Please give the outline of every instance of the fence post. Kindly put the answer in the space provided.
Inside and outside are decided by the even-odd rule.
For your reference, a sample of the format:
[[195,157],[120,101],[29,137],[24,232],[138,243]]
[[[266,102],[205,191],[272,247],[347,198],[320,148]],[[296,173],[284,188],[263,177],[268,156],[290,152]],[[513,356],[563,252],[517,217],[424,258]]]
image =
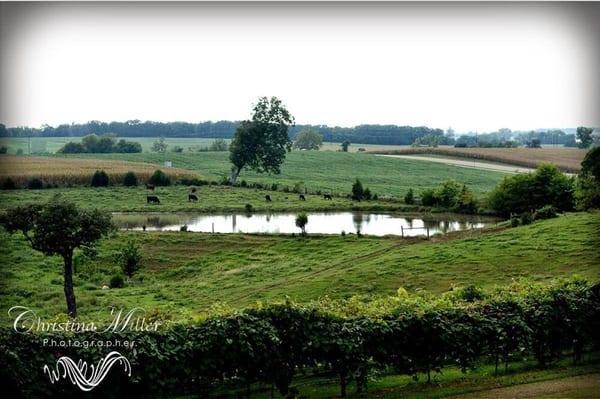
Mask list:
[[427,232],[427,238],[429,241],[429,227],[426,228]]
[[404,237],[403,230],[403,226],[401,226],[401,233],[402,239]]
[[212,222],[212,234],[214,234],[214,222]]

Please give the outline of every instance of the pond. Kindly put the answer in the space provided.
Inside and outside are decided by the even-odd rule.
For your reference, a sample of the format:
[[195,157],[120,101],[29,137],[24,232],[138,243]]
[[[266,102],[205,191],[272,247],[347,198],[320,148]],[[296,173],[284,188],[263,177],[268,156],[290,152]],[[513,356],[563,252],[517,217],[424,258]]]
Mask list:
[[[377,236],[393,235],[414,236],[427,235],[427,228],[430,235],[470,229],[477,229],[493,225],[498,221],[494,218],[451,214],[408,214],[353,212],[308,212],[307,234],[339,234],[343,231],[347,233],[355,233],[359,230],[362,234]],[[187,226],[187,231],[198,232],[231,233],[257,233],[284,234],[299,233],[300,229],[295,225],[296,213],[210,214],[173,213],[113,213],[113,221],[120,229],[141,230],[145,227],[148,231],[179,231],[182,226]]]

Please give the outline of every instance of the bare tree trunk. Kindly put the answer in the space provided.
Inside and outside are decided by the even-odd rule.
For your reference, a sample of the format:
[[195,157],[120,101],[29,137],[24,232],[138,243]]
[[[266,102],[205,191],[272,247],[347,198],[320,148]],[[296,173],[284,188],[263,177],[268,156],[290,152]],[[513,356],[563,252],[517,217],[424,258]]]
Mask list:
[[232,166],[232,170],[230,178],[230,182],[231,184],[235,184],[240,173],[242,169],[243,168],[234,166],[233,168]]
[[73,275],[72,252],[63,255],[64,263],[64,291],[66,299],[67,304],[67,308],[69,316],[73,318],[77,317],[76,301],[73,286]]

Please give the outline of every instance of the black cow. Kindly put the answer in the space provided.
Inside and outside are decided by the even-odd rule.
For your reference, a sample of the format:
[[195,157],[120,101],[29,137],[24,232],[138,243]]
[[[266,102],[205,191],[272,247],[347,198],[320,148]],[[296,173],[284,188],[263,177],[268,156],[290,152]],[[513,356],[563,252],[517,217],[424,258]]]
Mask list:
[[147,202],[148,204],[153,203],[160,204],[160,200],[159,200],[158,196],[152,195],[148,195],[147,198]]
[[265,195],[265,199],[267,202],[271,202],[272,200],[270,196],[271,195]]
[[188,194],[188,202],[193,201],[198,201],[198,197],[194,194]]
[[190,189],[191,193],[196,193],[197,189],[194,187]]
[[151,184],[146,184],[146,189],[151,190],[153,191],[155,188],[155,186]]
[[323,196],[325,200],[332,200],[332,195],[330,194],[324,194],[324,196]]
[[299,198],[301,201],[305,201],[306,199],[304,195],[302,193],[301,195],[300,193]]

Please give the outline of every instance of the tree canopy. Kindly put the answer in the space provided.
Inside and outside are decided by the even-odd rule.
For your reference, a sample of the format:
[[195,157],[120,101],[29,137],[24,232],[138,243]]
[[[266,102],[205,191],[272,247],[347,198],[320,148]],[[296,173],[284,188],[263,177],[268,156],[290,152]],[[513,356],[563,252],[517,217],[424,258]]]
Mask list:
[[97,240],[109,233],[113,228],[110,214],[97,210],[86,210],[78,208],[75,204],[64,200],[59,197],[55,197],[47,203],[22,206],[9,209],[0,216],[0,224],[10,233],[21,232],[32,248],[48,256],[58,255],[62,257],[64,262],[64,289],[68,313],[72,317],[77,317],[77,310],[72,278],[73,270],[73,253],[76,248],[91,248]]
[[288,136],[288,127],[294,123],[293,117],[277,97],[261,97],[254,107],[252,120],[241,122],[230,145],[230,160],[232,164],[231,182],[235,183],[242,169],[251,169],[261,173],[280,173],[280,167],[284,160],[287,152],[291,151],[292,143]]
[[323,137],[316,129],[310,128],[303,130],[296,136],[294,143],[294,147],[299,149],[310,150],[318,150],[322,144],[323,140]]

